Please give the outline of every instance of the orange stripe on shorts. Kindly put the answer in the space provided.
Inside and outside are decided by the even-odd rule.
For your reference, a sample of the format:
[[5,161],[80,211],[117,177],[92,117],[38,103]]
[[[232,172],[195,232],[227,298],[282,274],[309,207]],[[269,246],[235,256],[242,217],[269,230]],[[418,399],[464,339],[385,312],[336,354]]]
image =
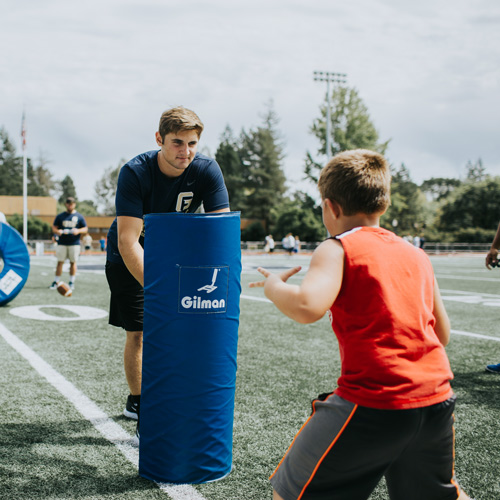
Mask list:
[[305,492],[305,491],[310,483],[325,457],[327,456],[331,449],[342,434],[345,429],[352,418],[354,414],[358,407],[357,403],[352,410],[349,416],[339,432],[335,437],[323,455],[314,469],[309,479],[303,488],[297,499],[300,500]]

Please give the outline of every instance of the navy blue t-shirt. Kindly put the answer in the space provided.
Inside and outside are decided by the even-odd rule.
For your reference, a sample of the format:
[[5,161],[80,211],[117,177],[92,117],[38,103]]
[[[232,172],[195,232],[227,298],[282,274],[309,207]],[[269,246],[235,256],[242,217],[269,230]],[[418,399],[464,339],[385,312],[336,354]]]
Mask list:
[[66,211],[59,214],[55,217],[53,224],[56,227],[63,230],[63,234],[59,236],[58,243],[60,245],[68,246],[79,245],[80,243],[80,234],[72,234],[71,230],[75,228],[79,229],[87,226],[85,219],[80,213],[76,212],[70,213]]
[[[189,167],[178,177],[172,178],[165,175],[160,171],[157,160],[158,150],[147,152],[137,156],[124,165],[120,171],[116,196],[116,215],[140,218],[149,213],[164,213],[175,212],[194,213],[203,202],[205,212],[211,212],[229,207],[228,195],[221,170],[216,161],[197,152]],[[117,241],[117,222],[116,217],[108,231],[107,259],[112,262],[121,263],[123,261],[119,253]],[[143,234],[139,242],[143,245]]]

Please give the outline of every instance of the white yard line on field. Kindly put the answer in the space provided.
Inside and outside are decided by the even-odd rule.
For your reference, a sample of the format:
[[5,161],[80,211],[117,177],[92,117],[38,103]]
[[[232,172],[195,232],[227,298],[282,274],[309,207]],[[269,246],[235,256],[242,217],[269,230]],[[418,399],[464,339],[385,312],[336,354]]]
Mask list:
[[447,274],[437,274],[435,275],[438,280],[440,279],[444,280],[446,279],[453,280],[472,281],[476,281],[495,282],[500,283],[500,279],[497,277],[479,277],[463,276]]
[[465,336],[487,340],[496,341],[496,342],[500,342],[500,338],[488,336],[485,335],[468,332],[464,331],[456,330],[451,329],[451,333],[458,335]]
[[[137,469],[139,461],[139,451],[132,437],[119,425],[115,422],[92,401],[62,375],[54,369],[27,345],[0,322],[0,336],[15,350],[30,363],[33,368],[67,399],[78,411],[88,421],[109,441],[113,443]],[[160,489],[174,500],[206,500],[191,485],[176,485],[157,483]]]
[[272,303],[269,299],[262,297],[253,296],[242,294],[241,293],[240,298],[250,300],[264,302]]

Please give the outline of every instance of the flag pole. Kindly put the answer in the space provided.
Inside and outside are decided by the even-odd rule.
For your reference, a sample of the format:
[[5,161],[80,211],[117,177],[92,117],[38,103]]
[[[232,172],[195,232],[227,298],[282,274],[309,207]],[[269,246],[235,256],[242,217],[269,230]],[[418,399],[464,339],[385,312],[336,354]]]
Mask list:
[[27,221],[28,212],[27,199],[27,163],[26,140],[25,115],[24,109],[23,111],[22,120],[22,127],[21,134],[22,140],[23,162],[23,238],[26,244],[28,240]]

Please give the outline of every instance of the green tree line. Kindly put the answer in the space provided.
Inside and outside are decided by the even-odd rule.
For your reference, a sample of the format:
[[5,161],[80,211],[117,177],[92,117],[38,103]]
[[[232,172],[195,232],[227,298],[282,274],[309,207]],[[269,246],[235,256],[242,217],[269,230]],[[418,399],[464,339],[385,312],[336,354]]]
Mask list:
[[[260,116],[260,123],[236,134],[228,124],[222,134],[214,156],[223,171],[232,209],[241,212],[243,218],[256,220],[242,232],[242,240],[260,241],[271,232],[277,241],[290,231],[303,241],[320,241],[326,237],[322,222],[319,200],[300,190],[293,190],[288,186],[284,170],[286,144],[279,128],[279,119],[270,101]],[[480,158],[465,165],[466,175],[464,179],[435,177],[426,180],[419,185],[413,181],[405,164],[392,166],[391,206],[381,220],[381,225],[403,236],[410,235],[424,236],[427,241],[454,242],[490,242],[493,238],[498,222],[497,212],[500,205],[500,178],[488,175]],[[338,86],[331,92],[330,155],[349,149],[362,148],[385,154],[391,139],[381,140],[367,108],[356,89]],[[61,204],[68,195],[78,199],[73,179],[69,176],[59,180],[54,179],[43,157],[33,162],[28,157],[28,196],[55,196]],[[85,215],[114,215],[114,200],[119,171],[125,160],[121,159],[116,167],[108,166],[95,184],[93,200],[78,200],[78,210]],[[4,129],[0,129],[0,195],[22,195],[22,160]],[[310,132],[317,140],[318,147],[315,152],[306,151],[304,159],[304,180],[309,180],[313,186],[326,159],[326,139],[327,95],[310,127]]]

